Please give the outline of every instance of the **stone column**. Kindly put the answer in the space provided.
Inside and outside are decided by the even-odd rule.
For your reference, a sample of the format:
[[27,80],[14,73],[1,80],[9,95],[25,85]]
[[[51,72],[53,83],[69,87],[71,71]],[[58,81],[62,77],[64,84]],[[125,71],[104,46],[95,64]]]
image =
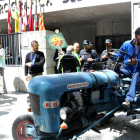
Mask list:
[[[42,30],[40,31],[34,31],[26,32],[22,32],[21,37],[22,54],[22,72],[21,76],[22,75],[21,79],[23,79],[23,82],[24,80],[26,86],[28,87],[28,82],[26,81],[25,80],[24,67],[25,69],[25,58],[27,53],[31,52],[31,41],[35,40],[38,41],[39,47],[39,51],[40,51],[44,52],[45,58],[44,71],[43,75],[54,74],[54,68],[55,62],[53,60],[54,55],[55,51],[56,50],[52,50],[45,37],[45,36],[50,35],[55,33],[56,32],[46,30]],[[20,86],[18,89],[20,90]]]

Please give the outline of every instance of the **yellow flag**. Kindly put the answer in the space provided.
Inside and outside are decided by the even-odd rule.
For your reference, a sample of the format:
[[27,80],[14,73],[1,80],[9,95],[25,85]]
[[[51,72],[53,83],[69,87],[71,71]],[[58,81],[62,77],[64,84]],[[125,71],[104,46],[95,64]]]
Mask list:
[[42,14],[44,13],[40,14],[39,23],[39,30],[45,30],[44,21],[44,14]]
[[15,3],[15,11],[14,15],[15,23],[15,33],[17,33],[19,31],[20,27],[19,19],[18,15],[18,11],[16,3],[16,0]]

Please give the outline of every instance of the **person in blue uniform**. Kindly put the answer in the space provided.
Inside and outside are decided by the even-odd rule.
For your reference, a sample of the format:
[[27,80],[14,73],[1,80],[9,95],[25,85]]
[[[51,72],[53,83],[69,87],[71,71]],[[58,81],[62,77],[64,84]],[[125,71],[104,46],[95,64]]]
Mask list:
[[[132,57],[132,60],[126,55],[123,53],[119,52],[116,54],[112,54],[114,58],[115,57],[119,57],[123,58],[124,56],[124,68],[120,69],[120,72],[124,73],[128,77],[132,78],[131,84],[128,92],[126,96],[125,102],[122,103],[122,106],[126,108],[130,108],[131,101],[132,103],[135,97],[136,89],[140,82],[140,27],[135,30],[135,38],[133,40],[129,40],[123,43],[120,49],[120,50],[124,51]],[[104,56],[104,58],[109,58],[108,54],[107,52]]]
[[81,66],[81,71],[88,72],[92,69],[91,66],[93,62],[98,62],[99,60],[99,58],[96,52],[96,50],[94,50],[90,49],[89,42],[88,40],[84,40],[83,43],[83,45],[84,49],[80,51],[79,58],[80,56]]

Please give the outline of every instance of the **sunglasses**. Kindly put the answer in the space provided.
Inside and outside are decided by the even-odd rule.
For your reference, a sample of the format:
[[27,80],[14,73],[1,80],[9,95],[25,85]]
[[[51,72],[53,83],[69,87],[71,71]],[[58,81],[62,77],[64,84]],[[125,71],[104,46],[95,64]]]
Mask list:
[[39,43],[38,45],[34,45],[35,47],[39,47]]
[[83,44],[83,46],[88,46],[88,44]]

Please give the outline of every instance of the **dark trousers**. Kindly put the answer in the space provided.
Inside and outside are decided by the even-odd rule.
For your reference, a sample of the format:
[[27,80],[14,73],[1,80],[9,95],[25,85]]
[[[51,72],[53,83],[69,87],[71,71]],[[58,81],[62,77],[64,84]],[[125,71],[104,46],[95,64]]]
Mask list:
[[92,69],[86,67],[82,67],[81,70],[81,72],[88,72]]
[[[4,68],[1,68],[0,66],[0,74],[3,78],[3,90],[6,94],[7,91],[5,82],[4,75]],[[1,91],[0,90],[0,92],[1,92]]]
[[127,76],[131,78],[132,76],[132,79],[130,87],[128,92],[126,96],[126,99],[132,102],[133,101],[135,97],[136,89],[140,82],[140,71],[137,71],[137,72],[133,74],[128,70],[124,69],[120,69],[121,71],[122,72],[127,75]]

